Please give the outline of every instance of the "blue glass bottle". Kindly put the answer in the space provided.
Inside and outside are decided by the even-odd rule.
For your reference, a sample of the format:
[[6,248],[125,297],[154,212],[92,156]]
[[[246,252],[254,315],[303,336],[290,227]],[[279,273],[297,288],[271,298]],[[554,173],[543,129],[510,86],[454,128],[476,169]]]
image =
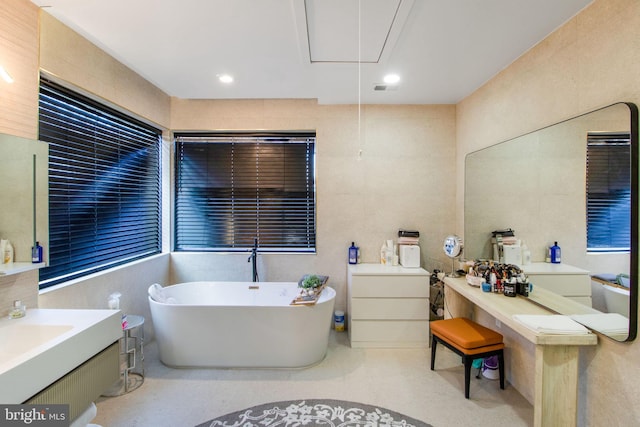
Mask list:
[[356,247],[354,243],[353,241],[350,247],[349,246],[348,256],[348,260],[349,264],[357,264],[358,260],[358,247]]
[[551,257],[551,263],[561,263],[561,249],[558,245],[558,242],[554,242],[554,245],[550,247]]
[[32,263],[39,263],[43,262],[43,247],[38,244],[40,243],[36,241],[35,246],[32,247]]

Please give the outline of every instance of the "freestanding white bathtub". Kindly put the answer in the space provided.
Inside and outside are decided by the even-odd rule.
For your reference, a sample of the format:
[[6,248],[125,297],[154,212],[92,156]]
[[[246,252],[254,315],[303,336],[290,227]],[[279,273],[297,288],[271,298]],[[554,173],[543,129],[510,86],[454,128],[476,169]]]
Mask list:
[[324,289],[317,303],[312,306],[295,306],[289,305],[299,292],[296,282],[190,282],[163,287],[162,296],[172,302],[159,302],[149,296],[150,309],[161,361],[166,365],[176,367],[298,368],[312,365],[321,361],[326,355],[335,299],[335,290],[329,287]]

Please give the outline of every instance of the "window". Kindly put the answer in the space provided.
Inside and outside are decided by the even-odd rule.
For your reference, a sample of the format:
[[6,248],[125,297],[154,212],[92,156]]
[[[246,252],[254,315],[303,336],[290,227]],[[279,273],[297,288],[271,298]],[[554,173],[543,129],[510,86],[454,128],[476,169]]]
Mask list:
[[40,84],[39,107],[39,139],[49,143],[49,266],[40,270],[40,287],[42,288],[161,252],[160,219],[160,151],[161,131],[42,78]]
[[314,171],[315,133],[293,133],[229,134],[209,133],[205,134],[177,133],[175,137],[176,143],[175,212],[175,251],[216,251],[245,250],[253,246],[255,237],[262,251],[314,252],[316,240],[315,219],[315,175]]
[[626,133],[589,133],[587,145],[587,248],[588,252],[629,252],[631,241],[631,155],[630,135]]

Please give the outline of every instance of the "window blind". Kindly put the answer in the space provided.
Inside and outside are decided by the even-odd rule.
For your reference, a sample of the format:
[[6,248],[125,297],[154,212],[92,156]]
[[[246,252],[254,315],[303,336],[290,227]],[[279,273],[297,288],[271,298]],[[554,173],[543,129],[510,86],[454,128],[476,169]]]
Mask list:
[[631,242],[631,154],[630,135],[626,133],[589,133],[587,147],[587,249],[591,252],[602,252],[629,251]]
[[213,134],[176,133],[175,137],[176,145],[175,211],[175,251],[202,251],[245,250],[253,246],[255,237],[262,251],[283,251],[314,252],[316,243],[314,154],[315,150],[315,133]]
[[43,78],[40,84],[39,107],[39,139],[49,143],[49,266],[40,270],[40,284],[41,288],[155,254],[160,252],[160,149],[161,131],[122,114]]

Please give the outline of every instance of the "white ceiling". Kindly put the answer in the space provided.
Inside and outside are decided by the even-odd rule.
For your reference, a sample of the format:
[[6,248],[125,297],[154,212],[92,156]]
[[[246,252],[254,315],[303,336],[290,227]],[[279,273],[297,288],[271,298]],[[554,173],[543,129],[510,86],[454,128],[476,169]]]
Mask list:
[[[458,103],[594,0],[31,0],[170,95],[183,98],[241,99],[246,98],[317,98],[322,104],[367,103],[402,104]],[[401,81],[395,90],[375,91],[374,87],[389,72],[400,74]],[[216,76],[224,73],[232,74],[235,80],[230,86],[220,83]]]

